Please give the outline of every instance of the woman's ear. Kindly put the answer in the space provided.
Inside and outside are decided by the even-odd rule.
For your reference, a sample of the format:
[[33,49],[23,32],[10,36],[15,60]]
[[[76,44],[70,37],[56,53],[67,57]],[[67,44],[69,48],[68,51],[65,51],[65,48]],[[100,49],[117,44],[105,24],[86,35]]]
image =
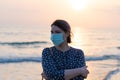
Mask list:
[[71,34],[69,32],[66,32],[66,37],[67,37]]

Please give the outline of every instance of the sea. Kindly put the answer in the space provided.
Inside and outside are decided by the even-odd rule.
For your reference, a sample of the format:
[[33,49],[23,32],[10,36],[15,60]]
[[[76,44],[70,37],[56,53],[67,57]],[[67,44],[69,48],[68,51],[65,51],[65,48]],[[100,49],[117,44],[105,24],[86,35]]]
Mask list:
[[[41,80],[42,67],[41,64],[41,57],[42,51],[44,48],[53,46],[53,45],[50,39],[50,27],[48,26],[24,26],[20,25],[22,26],[1,26],[0,29],[0,76],[0,80]],[[88,28],[77,26],[79,27],[72,27],[72,34],[73,32],[72,39],[72,43],[70,44],[69,45],[73,47],[78,48],[83,50],[85,55],[86,63],[90,72],[86,80],[120,80],[120,29],[116,28],[108,28],[110,27],[103,28],[105,27],[100,28],[96,27],[92,28]]]

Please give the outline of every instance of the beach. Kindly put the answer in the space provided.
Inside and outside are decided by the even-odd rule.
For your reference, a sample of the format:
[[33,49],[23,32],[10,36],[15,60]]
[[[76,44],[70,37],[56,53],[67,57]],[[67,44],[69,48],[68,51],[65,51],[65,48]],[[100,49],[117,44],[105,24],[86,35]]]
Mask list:
[[[38,27],[33,30],[33,27],[29,28],[30,29],[26,28],[18,27],[20,28],[10,28],[8,31],[8,27],[5,28],[5,27],[0,30],[0,70],[1,68],[0,75],[0,80],[41,80],[41,75],[42,71],[41,60],[42,50],[46,47],[54,46],[53,45],[49,38],[50,36],[49,27],[46,28]],[[77,27],[73,29],[74,35],[75,38],[73,40],[75,41],[71,44],[69,44],[73,47],[78,48],[83,50],[85,55],[86,63],[90,72],[87,79],[85,80],[119,80],[120,76],[120,48],[119,50],[120,44],[120,36],[119,38],[120,32],[116,30],[100,29],[83,29],[79,27]]]
[[[42,79],[41,75],[42,71],[42,68],[41,63],[37,63],[29,62],[29,63],[24,62],[22,63],[17,63],[3,64],[5,65],[1,64],[0,65],[1,70],[0,73],[0,79],[3,80],[40,80]],[[116,69],[117,62],[114,60],[107,60],[105,61],[95,61],[87,62],[88,68],[90,72],[90,74],[89,74],[87,79],[85,80],[119,80],[119,78],[120,70],[119,72],[115,74],[111,74],[111,76],[107,77],[105,76],[111,71],[117,70]],[[112,63],[109,63],[110,62]]]

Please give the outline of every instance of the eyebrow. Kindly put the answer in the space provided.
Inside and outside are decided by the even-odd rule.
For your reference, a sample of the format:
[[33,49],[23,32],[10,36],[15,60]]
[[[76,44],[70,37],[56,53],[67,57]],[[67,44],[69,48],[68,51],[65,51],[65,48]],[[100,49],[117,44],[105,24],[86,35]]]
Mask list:
[[[56,30],[55,32],[62,32],[60,30]],[[52,29],[51,32],[53,32]]]

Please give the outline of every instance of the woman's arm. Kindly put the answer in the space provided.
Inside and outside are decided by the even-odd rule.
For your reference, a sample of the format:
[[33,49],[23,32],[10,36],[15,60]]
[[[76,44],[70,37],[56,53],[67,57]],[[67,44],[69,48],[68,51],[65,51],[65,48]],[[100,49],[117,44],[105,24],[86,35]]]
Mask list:
[[76,54],[77,62],[78,62],[76,67],[79,68],[83,69],[82,70],[81,72],[82,72],[81,76],[84,78],[87,78],[87,76],[89,73],[88,69],[87,68],[85,59],[84,52],[80,49],[76,49]]
[[59,80],[60,79],[61,80],[66,79],[64,80],[68,80],[75,77],[79,75],[85,75],[87,72],[86,67],[78,68],[74,69],[62,70],[58,70],[55,65],[54,60],[53,60],[51,55],[50,52],[49,48],[47,48],[43,50],[42,57],[42,64],[44,73],[48,79],[52,79]]
[[65,70],[65,77],[64,75],[65,80],[69,80],[75,77],[80,75],[84,77],[84,78],[87,77],[88,72],[89,73],[87,69],[87,66],[84,66],[84,67],[72,69]]
[[[87,77],[87,73],[89,73],[86,69],[86,67],[82,67],[82,68],[71,69],[65,70],[65,71],[64,75],[65,74],[64,78],[65,80],[69,80],[81,74],[83,76],[84,76],[85,79]],[[43,75],[41,76],[47,80],[48,79],[46,75],[44,73],[40,74]]]
[[42,53],[42,63],[43,71],[47,78],[53,80],[64,80],[64,70],[58,70],[56,66],[54,61],[50,52],[50,49],[49,48],[45,48]]

